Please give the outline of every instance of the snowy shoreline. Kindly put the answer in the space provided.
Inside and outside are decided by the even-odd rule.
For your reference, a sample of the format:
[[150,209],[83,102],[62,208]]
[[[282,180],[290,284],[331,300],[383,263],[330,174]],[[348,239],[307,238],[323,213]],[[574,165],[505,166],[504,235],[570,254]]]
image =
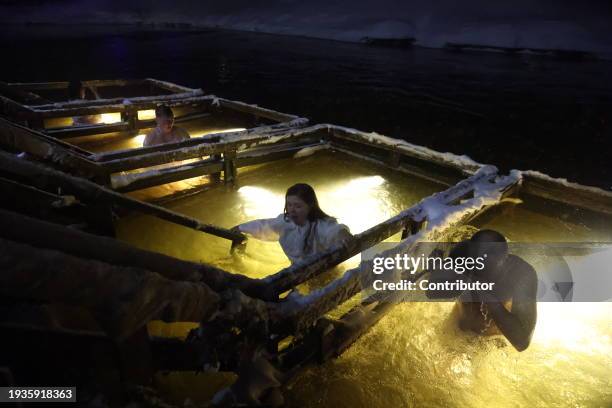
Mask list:
[[365,38],[378,39],[399,39],[414,38],[414,47],[430,49],[447,49],[455,44],[469,44],[475,48],[466,47],[466,52],[497,53],[502,52],[500,48],[515,49],[519,55],[532,55],[535,50],[586,53],[603,60],[612,60],[612,42],[593,38],[601,38],[589,29],[576,24],[565,22],[530,22],[522,24],[467,24],[441,30],[433,28],[419,29],[417,25],[390,20],[380,21],[357,29],[306,25],[286,26],[272,21],[261,24],[258,20],[248,21],[232,21],[208,19],[193,21],[172,20],[168,21],[108,20],[82,22],[76,23],[70,20],[65,22],[51,21],[19,21],[13,20],[2,23],[7,28],[15,28],[31,30],[53,30],[64,31],[69,27],[85,27],[92,32],[103,34],[109,29],[115,29],[125,34],[144,31],[196,33],[210,31],[220,31],[280,36],[363,44]]

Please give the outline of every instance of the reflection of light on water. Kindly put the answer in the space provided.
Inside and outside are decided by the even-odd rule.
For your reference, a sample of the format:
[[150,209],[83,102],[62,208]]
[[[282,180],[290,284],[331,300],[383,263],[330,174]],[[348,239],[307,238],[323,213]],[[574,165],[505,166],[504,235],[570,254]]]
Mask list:
[[538,316],[533,341],[546,347],[569,349],[578,352],[593,354],[604,353],[612,353],[611,333],[602,333],[600,329],[610,328],[610,314],[611,308],[607,302],[595,303],[582,303],[578,302],[572,303],[544,302],[538,304]]
[[100,123],[109,124],[121,122],[121,113],[117,112],[113,113],[105,113],[100,115],[101,118]]
[[331,188],[327,189],[322,189],[318,194],[324,210],[330,214],[338,218],[339,221],[348,225],[353,233],[359,233],[373,226],[378,222],[382,221],[389,217],[388,208],[386,201],[386,194],[385,179],[379,175],[356,178],[344,183],[335,185]]
[[155,119],[155,110],[139,110],[138,113],[138,119],[141,120],[146,120]]
[[243,201],[244,209],[243,207],[244,213],[248,219],[263,218],[271,218],[276,216],[281,213],[284,206],[284,196],[274,193],[264,188],[252,186],[243,186],[238,191]]
[[138,148],[136,147],[142,147],[143,145],[144,140],[146,136],[145,134],[140,134],[131,139],[131,141],[133,145],[132,147]]

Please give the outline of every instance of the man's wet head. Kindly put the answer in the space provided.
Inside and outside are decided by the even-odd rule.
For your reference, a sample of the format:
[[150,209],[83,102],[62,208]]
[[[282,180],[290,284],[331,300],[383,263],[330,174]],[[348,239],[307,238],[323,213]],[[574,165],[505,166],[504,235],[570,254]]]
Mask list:
[[172,110],[169,106],[161,105],[156,107],[155,111],[156,117],[156,123],[161,132],[166,135],[171,133],[174,123],[174,115]]
[[475,258],[480,257],[484,258],[485,269],[482,272],[495,273],[503,264],[508,254],[508,245],[504,236],[497,231],[484,229],[486,230],[481,230],[473,235],[468,242],[470,256]]

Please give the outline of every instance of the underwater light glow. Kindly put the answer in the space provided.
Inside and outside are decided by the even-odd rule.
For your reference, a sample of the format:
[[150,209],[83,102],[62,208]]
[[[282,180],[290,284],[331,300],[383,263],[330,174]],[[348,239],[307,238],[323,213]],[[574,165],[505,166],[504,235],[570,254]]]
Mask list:
[[139,134],[132,139],[132,140],[134,144],[134,147],[142,147],[144,140],[146,136],[145,134]]
[[284,195],[276,194],[264,188],[252,186],[244,186],[239,188],[238,192],[243,200],[243,210],[248,219],[267,218],[272,218],[282,213],[284,206]]
[[355,178],[346,183],[332,185],[330,188],[317,191],[322,206],[324,210],[348,226],[353,234],[359,233],[392,216],[388,211],[386,205],[387,200],[385,184],[385,179],[379,175]]
[[113,113],[105,113],[100,115],[100,123],[107,124],[109,124],[121,122],[121,113],[117,112]]
[[600,329],[610,328],[609,314],[612,310],[609,303],[605,302],[539,302],[538,307],[538,313],[537,322],[533,338],[533,343],[538,343],[548,348],[557,349],[567,349],[577,352],[588,354],[597,354],[610,355],[612,351],[612,344],[610,336],[602,333]]
[[139,110],[138,113],[138,120],[146,120],[155,119],[155,110]]

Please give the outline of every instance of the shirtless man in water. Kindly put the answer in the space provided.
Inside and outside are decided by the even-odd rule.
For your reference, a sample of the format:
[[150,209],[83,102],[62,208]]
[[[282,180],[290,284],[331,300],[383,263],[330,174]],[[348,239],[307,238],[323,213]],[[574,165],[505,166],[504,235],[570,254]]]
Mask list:
[[536,301],[537,285],[537,275],[532,266],[518,256],[508,254],[508,245],[502,234],[491,230],[482,230],[472,236],[470,240],[457,244],[450,253],[449,257],[484,257],[484,268],[480,270],[474,269],[471,273],[458,274],[453,271],[432,271],[430,282],[455,282],[459,280],[495,283],[491,291],[427,291],[428,298],[457,298],[457,305],[459,313],[459,325],[462,330],[469,330],[484,335],[503,334],[518,351],[523,351],[529,346],[535,326],[537,315]]
[[190,137],[188,132],[182,128],[174,126],[174,115],[172,110],[170,107],[163,105],[159,105],[155,110],[157,126],[147,134],[143,142],[143,147],[153,146],[166,143],[177,142],[190,139]]

